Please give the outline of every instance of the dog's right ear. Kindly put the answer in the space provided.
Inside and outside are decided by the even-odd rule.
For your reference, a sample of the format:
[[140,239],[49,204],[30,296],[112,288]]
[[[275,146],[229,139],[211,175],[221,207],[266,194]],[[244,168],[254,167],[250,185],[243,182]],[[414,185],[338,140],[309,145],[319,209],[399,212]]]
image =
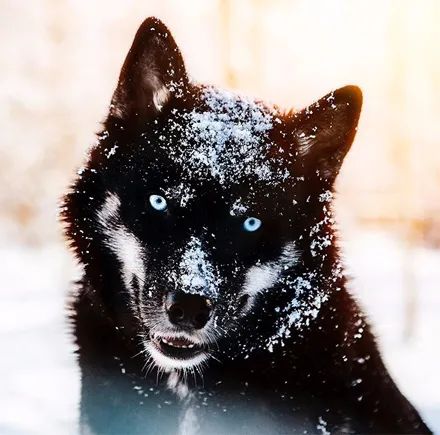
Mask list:
[[188,79],[181,53],[167,27],[158,18],[150,17],[145,20],[137,31],[132,45],[126,58],[121,71],[117,87],[113,95],[110,111],[111,116],[121,119],[135,119],[144,120],[158,114],[166,103],[171,99],[172,95],[180,93],[188,83]]

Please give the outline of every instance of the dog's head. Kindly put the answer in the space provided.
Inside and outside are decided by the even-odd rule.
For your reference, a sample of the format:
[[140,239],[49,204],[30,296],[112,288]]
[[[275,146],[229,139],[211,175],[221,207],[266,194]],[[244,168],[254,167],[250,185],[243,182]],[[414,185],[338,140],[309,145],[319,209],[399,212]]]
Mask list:
[[[105,127],[71,192],[66,196],[64,213],[68,235],[85,269],[86,277],[111,310],[117,322],[135,324],[135,333],[156,365],[166,369],[191,367],[201,364],[217,352],[225,352],[239,344],[247,352],[258,343],[257,333],[265,318],[285,331],[296,320],[310,316],[316,311],[318,292],[310,282],[325,258],[330,256],[331,236],[326,230],[331,226],[330,206],[333,183],[354,136],[361,105],[361,94],[357,87],[345,87],[329,94],[303,111],[284,113],[273,107],[211,87],[195,84],[189,80],[180,52],[168,30],[159,20],[149,18],[139,29],[122,69]],[[278,324],[284,311],[290,324]],[[253,346],[246,342],[246,337],[253,337]]]

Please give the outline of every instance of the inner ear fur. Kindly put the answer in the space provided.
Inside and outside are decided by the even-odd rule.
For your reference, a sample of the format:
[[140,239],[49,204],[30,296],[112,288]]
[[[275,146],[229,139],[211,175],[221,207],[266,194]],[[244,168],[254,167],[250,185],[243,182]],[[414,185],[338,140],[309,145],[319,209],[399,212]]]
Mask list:
[[343,160],[350,148],[355,136],[362,105],[362,91],[356,86],[346,86],[330,93],[298,113],[292,114],[291,123],[296,159],[296,167],[317,175],[322,179],[333,182],[340,170]]
[[121,70],[117,87],[113,95],[110,111],[111,116],[122,119],[132,119],[136,118],[143,119],[157,115],[174,95],[181,95],[188,82],[188,78],[182,55],[169,30],[161,21],[151,16],[145,20],[139,28]]

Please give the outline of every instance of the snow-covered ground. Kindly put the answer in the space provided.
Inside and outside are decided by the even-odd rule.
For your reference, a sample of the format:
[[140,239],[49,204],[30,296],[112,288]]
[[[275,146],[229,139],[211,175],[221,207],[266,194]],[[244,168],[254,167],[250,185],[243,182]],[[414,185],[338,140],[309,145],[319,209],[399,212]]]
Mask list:
[[[54,434],[59,435],[76,433],[80,382],[64,313],[65,295],[71,278],[77,273],[71,258],[61,244],[36,249],[20,246],[0,247],[0,261],[2,273],[0,293],[0,434]],[[440,373],[438,369],[440,353],[440,288],[440,252],[423,248],[407,249],[403,242],[384,233],[364,231],[346,235],[344,246],[349,269],[354,277],[353,288],[369,315],[378,334],[387,365],[403,391],[417,406],[435,432],[440,433]],[[404,339],[405,287],[410,279],[417,290],[416,311],[413,331],[409,338]]]
[[0,434],[75,434],[80,389],[79,372],[76,366],[66,322],[64,305],[70,277],[74,276],[75,272],[70,255],[60,246],[56,245],[38,249],[17,246],[0,249],[0,260],[2,271],[0,295],[0,387]]
[[[352,282],[353,293],[358,295],[361,303],[370,318],[388,368],[401,389],[422,414],[435,433],[440,433],[440,301],[440,251],[419,247],[411,249],[401,240],[379,232],[358,233],[343,245],[349,270],[354,278]],[[406,306],[408,285],[412,285],[416,294],[413,332],[408,337],[405,332]]]

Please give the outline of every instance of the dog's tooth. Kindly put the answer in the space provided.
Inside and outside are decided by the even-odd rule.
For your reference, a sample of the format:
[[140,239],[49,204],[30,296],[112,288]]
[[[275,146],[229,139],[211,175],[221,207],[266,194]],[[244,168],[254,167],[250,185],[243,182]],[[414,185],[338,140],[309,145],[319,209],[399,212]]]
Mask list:
[[152,334],[153,339],[157,339],[166,344],[175,348],[186,349],[192,349],[197,345],[194,343],[189,343],[185,344],[181,342],[179,343],[180,340],[177,340],[177,342],[175,342],[164,337],[162,337],[156,334]]

